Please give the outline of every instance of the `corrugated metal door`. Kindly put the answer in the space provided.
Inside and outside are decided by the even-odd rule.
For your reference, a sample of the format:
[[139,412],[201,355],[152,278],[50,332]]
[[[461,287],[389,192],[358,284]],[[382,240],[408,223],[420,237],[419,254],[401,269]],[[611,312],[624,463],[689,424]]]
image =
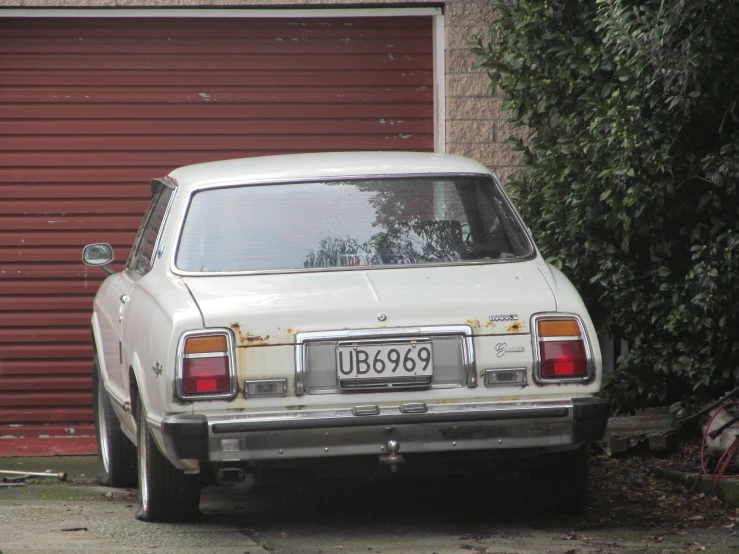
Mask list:
[[430,17],[251,19],[0,19],[0,455],[94,452],[91,400],[91,356],[89,322],[93,295],[105,274],[80,264],[81,246],[91,242],[111,242],[119,260],[125,259],[136,228],[148,202],[148,180],[181,165],[219,159],[292,152],[372,149],[433,151],[432,27]]

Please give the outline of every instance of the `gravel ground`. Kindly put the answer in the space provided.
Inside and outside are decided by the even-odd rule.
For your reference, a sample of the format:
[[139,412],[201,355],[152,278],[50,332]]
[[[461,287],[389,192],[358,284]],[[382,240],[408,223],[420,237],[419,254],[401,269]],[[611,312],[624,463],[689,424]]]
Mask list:
[[74,484],[53,484],[36,480],[22,488],[0,488],[0,550],[1,554],[82,552],[184,554],[207,552],[237,554],[273,552],[277,554],[405,554],[496,554],[685,553],[690,552],[739,553],[737,511],[706,495],[693,494],[652,474],[654,466],[688,467],[696,456],[689,446],[673,457],[659,458],[648,454],[623,458],[591,457],[591,504],[581,517],[566,517],[555,514],[533,517],[521,503],[517,480],[480,468],[467,475],[441,478],[412,477],[401,473],[397,478],[363,481],[319,479],[309,474],[284,475],[248,493],[210,487],[204,490],[202,509],[206,517],[195,525],[145,524],[134,520],[135,491],[107,489],[90,484],[89,476],[76,475]]

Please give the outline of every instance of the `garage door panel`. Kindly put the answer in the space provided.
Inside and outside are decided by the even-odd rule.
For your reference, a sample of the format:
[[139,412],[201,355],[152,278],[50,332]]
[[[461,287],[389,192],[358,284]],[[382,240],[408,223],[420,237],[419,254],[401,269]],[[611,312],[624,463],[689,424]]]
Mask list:
[[76,378],[83,377],[90,378],[92,368],[92,364],[72,359],[74,360],[37,360],[31,361],[23,360],[7,361],[3,363],[2,371],[3,381],[6,377],[31,376],[48,376],[68,375]]
[[[9,199],[50,199],[54,198],[65,199],[73,198],[86,199],[94,198],[110,200],[117,199],[127,199],[131,197],[144,197],[150,190],[150,185],[142,185],[143,177],[138,182],[124,185],[107,185],[103,187],[95,184],[85,185],[75,185],[67,184],[59,185],[55,183],[45,184],[38,184],[38,177],[34,178],[33,172],[26,177],[33,179],[32,183],[22,187],[16,185],[0,184],[0,198]],[[95,179],[99,182],[102,176],[100,172],[96,172]],[[3,176],[0,174],[0,182],[3,182]],[[106,171],[105,177],[107,181],[108,176]],[[15,172],[16,177],[20,172]],[[1,245],[2,237],[0,238]]]
[[334,32],[338,29],[344,32],[373,32],[385,37],[398,38],[397,31],[402,30],[403,34],[417,30],[430,33],[429,17],[398,17],[377,16],[373,17],[330,17],[278,18],[264,17],[242,18],[139,18],[132,24],[122,24],[118,19],[89,18],[47,18],[43,17],[0,21],[0,29],[9,36],[24,38],[30,35],[40,37],[93,37],[100,36],[142,38],[146,36],[155,37],[165,37],[184,36],[193,38],[226,37],[237,38],[250,37],[257,33],[268,33],[259,36],[270,37],[275,29],[285,33],[292,31],[322,33]]
[[[47,152],[66,151],[68,156],[89,152],[128,151],[155,151],[160,149],[164,140],[175,150],[184,151],[221,151],[238,149],[244,151],[267,148],[277,150],[284,148],[295,150],[312,147],[319,148],[329,140],[332,144],[337,135],[332,135],[323,140],[312,134],[300,135],[295,134],[275,136],[266,135],[256,136],[219,136],[182,137],[170,135],[130,137],[121,136],[91,137],[68,136],[56,137],[20,137],[12,138],[0,137],[0,149],[7,152],[18,151],[27,151],[38,145]],[[429,143],[433,144],[433,135],[425,134],[400,132],[389,125],[382,126],[386,134],[345,135],[340,134],[345,149],[403,149],[410,150],[427,148]],[[0,205],[0,214],[4,208]]]
[[99,232],[98,236],[103,236],[102,231],[108,237],[108,232],[115,230],[136,230],[141,220],[141,213],[132,215],[107,215],[103,217],[86,214],[75,216],[54,216],[54,217],[34,215],[9,215],[0,217],[0,232],[24,230],[34,231],[39,230],[59,231],[82,230],[93,230]]
[[[83,280],[73,279],[61,280],[51,283],[45,280],[30,280],[4,279],[0,280],[0,295],[4,296],[10,294],[16,295],[20,292],[27,295],[44,295],[48,296],[59,295],[85,295],[94,293],[107,275],[102,270],[94,268],[88,268],[88,276]],[[67,331],[66,326],[58,332]],[[41,320],[37,317],[36,321],[37,323]]]
[[405,70],[432,69],[432,56],[402,52],[383,54],[358,54],[351,56],[331,56],[292,54],[285,56],[278,54],[230,55],[196,55],[182,56],[121,54],[101,57],[94,54],[70,54],[60,55],[48,54],[36,56],[29,54],[0,54],[0,69],[57,69],[61,67],[72,69],[103,70],[139,70],[144,69],[165,71],[170,69],[183,70],[194,67],[198,70],[227,70],[238,71],[261,70],[268,67],[283,71],[334,70],[355,70],[358,64],[369,70]]
[[[77,245],[65,248],[56,247],[52,248],[0,248],[0,264],[19,262],[23,263],[38,262],[49,262],[71,264],[71,263],[80,262],[82,249],[85,243],[80,243]],[[4,303],[0,298],[0,306]],[[115,248],[117,245],[111,245]]]
[[[0,329],[0,344],[19,344],[28,343],[37,344],[41,342],[53,343],[59,341],[83,343],[89,340],[90,336],[90,331],[89,326],[76,329],[72,328],[58,329],[36,329],[32,330],[24,329]],[[8,387],[4,378],[0,380],[0,390],[13,390]],[[89,383],[87,383],[85,388],[89,388]]]
[[89,312],[95,292],[95,290],[90,290],[88,294],[71,296],[52,295],[44,296],[25,296],[21,294],[0,298],[0,310],[13,311],[44,311],[51,310]]
[[[26,248],[50,246],[64,246],[72,244],[89,244],[99,240],[101,235],[99,231],[88,230],[77,232],[62,231],[53,233],[47,232],[38,232],[34,230],[29,232],[5,233],[0,233],[0,247],[21,247]],[[132,244],[135,233],[131,231],[119,232],[117,233],[106,231],[106,241],[115,246],[121,247]],[[0,281],[0,292],[4,284]]]
[[[428,130],[426,121],[422,119],[371,118],[337,120],[307,119],[290,121],[278,120],[165,120],[123,120],[77,121],[73,122],[38,120],[11,122],[0,121],[0,140],[5,136],[16,138],[25,135],[32,135],[34,140],[38,139],[37,135],[45,137],[60,136],[60,137],[112,135],[116,137],[132,136],[138,139],[148,136],[162,137],[166,139],[175,139],[184,135],[189,137],[221,135],[263,136],[268,135],[370,135],[376,133],[417,133],[426,134]],[[100,175],[96,174],[96,179],[100,180]]]
[[[92,409],[79,407],[62,409],[55,407],[46,407],[43,409],[17,408],[9,409],[0,409],[0,424],[4,423],[21,424],[30,422],[35,423],[58,422],[92,421]],[[16,428],[12,431],[20,435],[23,433],[23,429]],[[74,447],[70,444],[70,450],[64,450],[56,453],[64,453],[73,451]],[[81,454],[90,452],[77,452]]]
[[307,32],[282,33],[278,31],[270,36],[254,37],[242,37],[240,41],[211,37],[202,43],[187,37],[171,38],[163,42],[160,37],[140,38],[133,43],[130,37],[115,38],[111,37],[85,38],[84,42],[73,38],[19,38],[3,48],[5,54],[17,53],[32,54],[36,53],[71,54],[87,54],[91,49],[97,54],[120,55],[170,55],[183,56],[192,54],[205,55],[296,55],[304,56],[312,54],[339,55],[364,54],[427,54],[427,36],[405,37],[402,43],[396,45],[394,40],[385,38],[348,37],[344,36],[316,37]]
[[0,391],[31,391],[44,390],[52,387],[58,390],[90,390],[90,380],[85,377],[50,377],[43,379],[39,379],[32,376],[25,376],[23,377],[7,377],[0,381]]
[[199,88],[175,91],[153,87],[129,87],[118,89],[97,88],[93,89],[70,88],[64,89],[46,89],[3,87],[0,90],[0,102],[9,103],[30,101],[48,103],[94,103],[98,102],[153,103],[159,102],[196,103],[218,102],[223,103],[250,103],[267,99],[273,104],[302,102],[306,104],[335,103],[410,103],[416,101],[432,101],[432,91],[427,87],[363,88],[359,87],[343,92],[333,87],[313,87],[294,90],[283,88],[257,88],[220,90],[205,85]]
[[[122,169],[118,168],[107,168],[103,174],[98,170],[92,170],[74,167],[56,167],[52,169],[37,169],[17,168],[10,166],[0,167],[0,184],[13,183],[5,186],[15,186],[23,182],[25,185],[18,189],[27,188],[32,184],[42,186],[76,186],[83,183],[87,186],[96,186],[101,194],[103,189],[99,185],[102,177],[106,184],[114,188],[121,183],[138,188],[142,191],[150,190],[147,180],[151,175],[150,171],[160,171],[159,175],[163,175],[171,169],[165,166],[157,168],[148,167],[144,169],[136,167]],[[99,193],[94,196],[99,198]]]
[[432,86],[434,73],[430,70],[407,71],[399,73],[395,70],[375,71],[371,73],[349,70],[341,72],[320,70],[297,72],[285,72],[272,70],[252,71],[247,74],[235,74],[229,71],[210,71],[204,72],[182,71],[117,71],[111,70],[104,72],[70,70],[5,70],[1,79],[5,85],[18,87],[29,86],[50,86],[61,87],[118,85],[125,80],[133,83],[146,82],[148,86],[247,86],[274,87],[293,86],[297,78],[305,86]]
[[[68,429],[88,429],[86,448],[95,448],[90,440],[92,347],[89,332],[93,296],[106,274],[81,263],[81,246],[93,242],[111,243],[117,259],[110,267],[120,272],[150,195],[149,180],[182,165],[230,158],[315,151],[382,150],[434,151],[434,78],[431,17],[285,18],[0,18],[0,366],[0,437],[8,429],[27,442],[39,436],[73,435]],[[67,439],[49,442],[48,453],[82,451]]]
[[0,356],[5,360],[55,360],[74,359],[79,361],[92,359],[93,351],[91,345],[87,343],[43,344],[37,343],[30,347],[27,345],[8,345],[0,344]]
[[[85,312],[70,312],[48,311],[49,310],[28,313],[24,312],[5,313],[0,320],[0,329],[15,329],[20,328],[39,329],[47,327],[67,327],[72,328],[79,327],[83,327],[89,330],[90,322],[90,314]],[[13,373],[12,364],[4,362],[0,371],[0,375],[8,375]],[[75,362],[70,362],[69,368],[74,369],[77,367]],[[18,371],[24,371],[20,365]]]
[[[94,271],[102,271],[102,270],[89,267],[82,264],[67,264],[15,262],[16,263],[6,265],[7,270],[0,270],[0,279],[10,278],[17,279],[47,279],[53,281],[61,279],[84,279]],[[124,259],[118,262],[114,262],[108,266],[115,271],[122,271],[125,261],[125,257],[128,253],[128,247],[125,251],[120,253]],[[9,317],[8,314],[0,313],[0,320]],[[91,304],[85,312],[89,320],[90,314]]]
[[416,102],[403,104],[367,104],[361,106],[361,114],[357,113],[358,104],[335,105],[323,104],[313,104],[307,110],[305,104],[300,103],[288,104],[274,104],[261,101],[247,105],[231,104],[219,104],[203,102],[197,104],[197,110],[191,105],[166,104],[162,105],[148,104],[135,105],[97,104],[82,105],[78,104],[0,104],[0,120],[25,120],[30,119],[69,120],[154,118],[159,119],[195,119],[218,120],[237,118],[246,120],[253,119],[260,120],[271,119],[290,120],[313,119],[317,118],[328,119],[367,118],[415,118],[424,119],[428,122],[433,118],[433,104]]
[[20,213],[25,215],[36,214],[52,215],[59,214],[64,215],[77,213],[82,214],[142,214],[148,205],[148,200],[144,198],[135,200],[118,200],[114,202],[109,202],[98,199],[86,200],[8,200],[0,203],[0,215],[7,214],[13,215]]
[[[80,166],[105,168],[110,166],[131,163],[144,163],[169,162],[168,165],[173,168],[189,164],[244,157],[295,153],[333,151],[354,151],[359,149],[355,146],[349,146],[347,139],[341,144],[335,143],[335,136],[333,141],[320,141],[315,137],[299,141],[293,140],[294,148],[259,149],[255,143],[255,149],[226,150],[216,149],[208,151],[199,150],[158,152],[144,151],[116,152],[81,152],[74,154],[74,164]],[[56,166],[71,158],[69,153],[53,152],[42,154],[21,152],[12,154],[0,154],[0,165],[7,163],[29,167],[47,167]],[[362,142],[362,150],[416,150],[429,151],[433,149],[432,135],[426,135],[425,140],[407,141],[398,137],[393,140],[373,136],[372,141]],[[156,172],[152,175],[161,175]]]

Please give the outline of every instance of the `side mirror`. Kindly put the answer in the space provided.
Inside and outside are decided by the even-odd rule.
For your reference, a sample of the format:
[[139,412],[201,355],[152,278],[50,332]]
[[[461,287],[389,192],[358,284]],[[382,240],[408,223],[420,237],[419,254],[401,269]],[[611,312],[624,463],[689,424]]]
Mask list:
[[108,243],[99,243],[84,246],[82,254],[82,260],[84,264],[92,266],[100,266],[110,274],[114,272],[108,268],[103,267],[114,260],[114,256],[112,248]]

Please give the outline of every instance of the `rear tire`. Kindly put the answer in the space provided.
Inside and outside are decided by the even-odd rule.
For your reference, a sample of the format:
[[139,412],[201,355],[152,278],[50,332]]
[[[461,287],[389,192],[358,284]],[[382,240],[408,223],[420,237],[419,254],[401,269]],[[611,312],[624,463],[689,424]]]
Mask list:
[[587,504],[588,478],[588,458],[589,454],[588,445],[586,444],[573,451],[557,456],[556,461],[552,464],[522,473],[521,477],[524,499],[528,508],[536,512],[557,512],[572,515],[582,514]]
[[93,365],[93,407],[98,454],[97,477],[101,484],[113,487],[132,487],[136,485],[137,476],[136,448],[121,430],[120,423],[114,411],[109,397],[104,387],[100,373],[99,364],[96,356]]
[[151,522],[183,522],[196,520],[201,516],[199,506],[201,490],[200,475],[187,475],[173,466],[161,453],[147,425],[142,401],[139,397],[137,404],[138,469],[139,473],[139,501],[136,519]]

